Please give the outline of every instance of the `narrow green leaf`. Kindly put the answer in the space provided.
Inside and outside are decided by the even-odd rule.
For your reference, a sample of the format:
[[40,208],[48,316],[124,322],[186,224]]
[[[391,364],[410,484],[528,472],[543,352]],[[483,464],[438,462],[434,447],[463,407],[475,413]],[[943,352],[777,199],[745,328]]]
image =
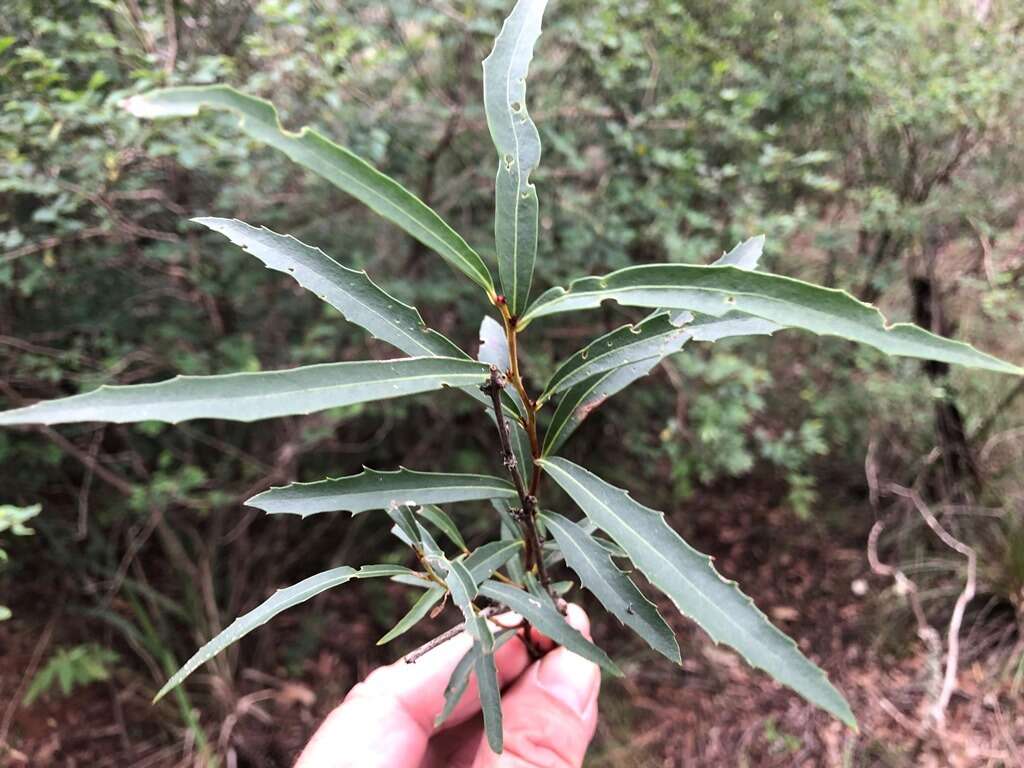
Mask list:
[[0,425],[39,423],[50,424],[96,421],[123,423],[151,420],[175,423],[191,419],[214,418],[246,422],[287,415],[307,414],[326,409],[420,393],[447,387],[463,387],[482,383],[486,378],[486,368],[475,361],[434,357],[381,361],[331,363],[278,371],[204,376],[180,376],[158,383],[123,386],[103,386],[93,392],[41,403],[0,413]]
[[352,578],[379,578],[401,576],[417,576],[416,572],[404,566],[393,564],[375,564],[362,566]]
[[510,353],[504,327],[490,316],[486,314],[482,319],[479,331],[479,350],[476,358],[482,362],[493,365],[501,372],[509,371],[510,365]]
[[608,551],[577,524],[557,513],[545,512],[542,517],[564,555],[568,565],[580,578],[582,585],[594,594],[606,609],[635,631],[654,649],[676,663],[681,663],[680,651],[675,636],[655,607],[634,584],[612,561]]
[[448,568],[448,562],[441,547],[427,529],[417,521],[418,540],[422,547],[425,555],[432,561],[432,565],[436,570],[440,569],[442,575],[447,574]]
[[308,126],[295,133],[284,129],[272,104],[267,101],[243,94],[227,86],[212,85],[159,89],[128,99],[122,106],[139,118],[189,117],[197,115],[201,109],[225,110],[238,114],[240,130],[250,137],[273,147],[354,197],[431,249],[483,288],[492,299],[495,294],[492,278],[482,259],[459,235],[422,201],[399,184],[350,151],[332,142]]
[[770,335],[784,327],[770,321],[736,312],[731,312],[717,318],[700,317],[687,327],[694,341],[715,342],[725,338],[756,335]]
[[482,653],[480,644],[474,641],[470,648],[455,666],[447,684],[444,694],[445,702],[443,709],[435,718],[435,728],[439,727],[448,719],[467,689],[471,674],[475,667],[476,658]]
[[480,642],[481,652],[477,653],[474,660],[474,666],[477,678],[479,695],[487,740],[492,752],[499,754],[503,752],[503,726],[501,706],[501,696],[493,650],[485,650],[485,644]]
[[[281,235],[264,228],[256,228],[235,219],[206,217],[192,219],[223,235],[262,261],[268,268],[288,274],[301,285],[338,310],[350,321],[361,326],[377,338],[387,342],[409,355],[466,358],[470,357],[447,338],[426,326],[417,310],[393,297],[378,286],[362,271],[343,266],[319,249],[304,244],[289,235]],[[462,390],[489,407],[490,401],[475,385]],[[511,398],[504,397],[507,415],[515,417],[516,409]],[[503,329],[490,317],[490,323],[498,327],[501,343],[508,352]]]
[[415,537],[410,536],[404,526],[395,523],[391,528],[389,532],[407,546],[414,549],[417,544]]
[[237,618],[224,630],[203,646],[171,677],[154,698],[154,703],[182,683],[193,671],[226,648],[283,611],[305,601],[330,588],[341,585],[352,579],[371,578],[412,573],[409,569],[398,566],[365,566],[358,570],[345,566],[319,573],[285,589],[278,590],[269,598],[251,611]]
[[465,565],[469,570],[475,582],[479,583],[489,578],[496,570],[504,565],[522,550],[524,543],[520,540],[502,540],[487,543],[478,547],[465,558]]
[[[443,551],[426,528],[416,521],[415,526],[415,535],[411,536],[407,533],[404,526],[393,525],[389,532],[416,552],[420,551],[431,560],[432,565],[441,576],[447,573],[446,559]],[[417,574],[410,577],[396,576],[393,581],[423,588],[431,586],[436,583]]]
[[769,335],[781,327],[765,320],[736,313],[730,313],[720,318],[702,317],[680,329],[686,333],[682,336],[668,331],[665,338],[670,342],[655,356],[632,360],[621,367],[597,374],[571,386],[562,396],[545,434],[542,451],[545,456],[556,452],[587,417],[609,398],[648,374],[665,358],[677,352],[688,339],[713,342],[734,336]]
[[484,653],[491,653],[493,649],[493,637],[487,621],[477,611],[473,603],[478,593],[478,587],[469,570],[460,559],[450,560],[435,558],[440,561],[440,565],[447,571],[445,579],[453,602],[463,614],[467,633],[479,642]]
[[521,472],[527,475],[532,471],[533,461],[530,439],[523,425],[517,420],[513,418],[507,418],[510,427],[509,432],[511,445],[519,467]]
[[539,134],[528,113],[526,102],[526,79],[535,44],[541,32],[541,21],[547,0],[519,0],[504,23],[490,54],[483,62],[484,102],[488,126],[499,157],[495,202],[495,238],[501,284],[512,315],[518,315],[527,305],[536,256],[538,227],[538,201],[535,187],[528,177],[540,162],[541,146]]
[[596,375],[654,357],[661,358],[678,351],[691,336],[686,324],[694,318],[687,312],[678,313],[659,312],[636,324],[626,325],[600,337],[562,363],[550,378],[538,401],[543,403],[553,395]]
[[556,610],[550,600],[543,600],[525,591],[494,581],[486,581],[479,589],[480,594],[506,606],[522,616],[541,632],[553,641],[582,657],[594,662],[615,676],[622,676],[621,671],[607,655],[566,622],[565,618]]
[[831,335],[867,344],[889,354],[934,360],[1017,375],[1024,375],[1024,369],[974,349],[970,345],[941,337],[908,323],[889,325],[878,310],[857,300],[843,291],[821,287],[790,278],[726,266],[704,266],[673,264],[656,264],[625,268],[601,277],[588,277],[574,281],[568,289],[554,288],[539,297],[520,320],[520,329],[536,318],[558,313],[596,307],[606,300],[614,300],[624,305],[688,310],[718,317],[734,310],[788,327],[801,328],[818,334]]
[[562,458],[548,458],[540,461],[541,466],[568,494],[592,521],[607,533],[626,551],[637,568],[656,586],[667,594],[681,611],[704,628],[715,642],[723,642],[735,648],[752,665],[761,669],[852,727],[856,727],[855,720],[844,698],[828,681],[824,673],[801,654],[794,642],[776,628],[733,583],[722,578],[712,567],[710,558],[691,548],[665,521],[663,514],[637,503],[624,491],[608,484],[590,472]]
[[[416,588],[425,590],[434,587],[435,582],[418,575],[398,575],[391,578],[391,581]],[[397,529],[396,525],[392,530],[393,534]]]
[[[576,524],[585,534],[604,550],[605,554],[613,558],[625,558],[629,556],[614,542],[587,530],[589,519],[585,518]],[[551,562],[559,562],[564,559],[561,546],[556,541],[545,541],[542,546],[543,550],[557,556],[551,558]],[[542,514],[551,514],[549,511]]]
[[532,571],[527,571],[524,582],[527,590],[534,597],[542,601],[545,605],[547,609],[557,612],[557,607],[550,593],[541,584],[538,578]]
[[407,505],[395,503],[390,503],[384,508],[404,537],[403,539],[408,545],[413,546],[419,542],[416,520]]
[[[511,505],[505,500],[491,500],[491,504],[498,514],[501,520],[501,541],[521,541],[522,534],[519,526],[512,517],[509,511]],[[508,576],[515,582],[521,584],[525,583],[525,573],[520,556],[506,562]]]
[[415,510],[417,514],[430,522],[443,533],[458,547],[464,552],[468,549],[465,542],[458,528],[450,516],[443,510],[433,504],[427,504],[419,507]]
[[757,235],[739,244],[729,252],[724,254],[710,266],[733,266],[745,270],[752,270],[756,269],[763,252],[765,241],[765,235]]
[[628,557],[625,551],[614,542],[595,534],[599,529],[590,519],[586,517],[576,523],[579,528],[606,550],[609,555],[614,558],[624,558]]
[[449,588],[452,592],[453,599],[463,612],[467,620],[471,619],[471,614],[475,613],[471,605],[478,593],[478,587],[468,568],[462,560],[456,559],[448,562],[449,574]]
[[[440,727],[449,717],[467,689],[471,674],[474,670],[476,658],[482,651],[479,643],[475,642],[460,660],[454,669],[444,692],[445,704],[440,714],[435,718],[435,728]],[[494,646],[495,652],[516,634],[516,629],[505,629],[495,635]]]
[[249,499],[245,503],[271,514],[295,514],[304,517],[314,514],[333,511],[348,511],[354,514],[376,509],[385,509],[394,504],[412,506],[514,497],[517,493],[511,484],[498,478],[481,475],[422,472],[401,468],[395,471],[378,471],[367,468],[360,474],[308,483],[295,483],[285,486],[272,488]]
[[364,271],[351,269],[340,264],[318,248],[307,245],[289,235],[281,235],[263,227],[257,228],[235,219],[205,217],[192,220],[221,234],[261,261],[270,269],[289,275],[299,284],[339,311],[348,320],[364,328],[375,337],[392,345],[410,356],[468,357],[454,343],[426,326],[417,310],[388,294],[373,282]]
[[563,580],[550,583],[549,587],[553,594],[559,596],[563,596],[569,592],[576,585],[570,580]]
[[[494,365],[500,372],[505,373],[510,369],[510,354],[504,327],[495,320],[489,316],[483,316],[479,332],[479,345],[477,359],[490,365]],[[501,392],[503,408],[510,417],[513,429],[519,425],[515,417],[517,412],[525,419],[527,411],[518,392],[513,388],[508,387]]]
[[582,382],[569,389],[561,398],[545,433],[542,449],[542,456],[547,456],[556,452],[587,417],[609,398],[642,377],[647,375],[661,361],[662,357],[651,357],[593,377]]
[[444,595],[444,590],[438,587],[433,587],[423,592],[408,612],[396,623],[394,627],[377,641],[378,646],[389,643],[409,630],[425,617]]

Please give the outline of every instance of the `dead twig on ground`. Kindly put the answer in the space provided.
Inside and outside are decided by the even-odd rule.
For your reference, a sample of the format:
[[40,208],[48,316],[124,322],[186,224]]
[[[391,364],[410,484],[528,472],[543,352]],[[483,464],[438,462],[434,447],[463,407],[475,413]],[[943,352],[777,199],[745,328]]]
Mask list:
[[954,537],[943,527],[916,491],[889,482],[886,487],[889,492],[908,500],[929,527],[945,545],[966,558],[966,577],[964,587],[956,601],[947,634],[947,646],[945,672],[940,693],[930,709],[930,714],[939,730],[943,729],[945,722],[945,712],[956,686],[959,660],[960,641],[959,634],[967,604],[973,599],[976,589],[977,556],[973,549]]

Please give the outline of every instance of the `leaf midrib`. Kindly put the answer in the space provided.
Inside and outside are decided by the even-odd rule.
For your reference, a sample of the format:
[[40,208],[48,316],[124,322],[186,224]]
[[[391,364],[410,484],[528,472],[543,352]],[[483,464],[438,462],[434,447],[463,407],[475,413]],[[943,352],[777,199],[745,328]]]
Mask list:
[[[399,218],[410,223],[429,239],[442,244],[447,249],[461,259],[466,259],[466,254],[461,252],[461,248],[444,237],[435,234],[415,217],[405,213],[401,207],[389,200],[387,196],[379,193],[347,170],[332,163],[332,167],[339,174],[361,189],[367,196],[376,200],[381,207],[387,208],[396,214],[395,218]],[[309,126],[305,126],[297,132],[288,131],[282,124],[275,108],[275,128],[283,135],[298,142],[300,147],[306,147],[305,139],[309,133],[316,139],[321,139],[342,152],[353,161],[364,165],[370,172],[380,173],[370,165],[350,151],[324,137]],[[486,278],[475,266],[466,260],[466,265],[481,278]],[[241,126],[251,115],[239,112]],[[257,120],[263,126],[270,126],[269,121]],[[467,250],[472,251],[468,244],[464,244]],[[317,156],[321,156],[321,152],[313,151]],[[385,176],[389,182],[393,180]]]
[[[386,324],[394,328],[418,349],[423,351],[428,357],[441,357],[418,339],[415,333],[408,330],[400,323],[395,321],[363,300],[353,291],[333,280],[328,276],[309,267],[305,267],[312,273],[342,292],[351,300],[379,319]],[[332,263],[344,270],[348,269],[320,249],[316,247],[316,250]],[[352,272],[363,276],[371,285],[375,285],[365,270],[349,270]],[[421,333],[428,334],[432,332],[420,316],[419,320]],[[417,310],[409,305],[405,305],[412,311],[419,314]],[[461,348],[456,347],[461,354],[466,355]],[[285,269],[285,274],[293,275]]]
[[[393,379],[386,379],[348,383],[341,383],[322,386],[302,388],[282,392],[249,394],[241,395],[233,398],[237,401],[250,401],[313,393],[329,390],[344,389],[387,382],[409,382],[425,379],[435,379],[440,375],[446,377],[474,377],[478,374],[462,373],[453,374],[421,374]],[[201,404],[213,402],[219,403],[223,402],[223,398],[218,398],[211,400],[207,398],[177,399],[172,398],[156,405],[188,403]],[[204,379],[208,377],[176,377],[163,382],[156,382],[151,385],[157,386],[177,381],[192,379]],[[103,385],[97,391],[123,390],[131,385]],[[138,407],[140,403],[127,403],[122,407]],[[90,393],[83,393],[84,396]]]
[[599,375],[591,387],[588,388],[576,401],[566,418],[559,423],[554,433],[545,432],[542,454],[546,456],[550,446],[554,445],[559,437],[565,429],[582,402],[594,392],[606,378],[606,375]]
[[[612,375],[629,365],[639,365],[650,361],[652,369],[662,358],[659,354],[645,358],[640,358],[617,368],[595,374],[595,382],[577,398],[575,404],[567,417],[557,424],[555,433],[545,432],[542,450],[542,456],[548,456],[551,448],[570,423],[582,404]],[[582,386],[589,379],[585,379],[570,387]],[[568,393],[562,396],[567,397]]]
[[[590,358],[580,358],[585,363],[594,363],[605,358],[663,337],[674,337],[678,334],[683,335],[689,333],[684,326],[679,326],[671,330],[643,338],[639,338],[617,347],[607,348]],[[586,376],[568,385],[564,384],[579,372],[585,365],[579,365],[565,375],[543,394],[538,399],[538,403],[545,402],[558,392],[581,383],[590,377]],[[608,373],[636,362],[647,359],[660,358],[661,354],[654,354],[641,358],[637,358],[624,363],[622,365],[596,372],[592,375]],[[602,339],[597,339],[580,352],[573,355],[573,359],[579,358],[580,354],[597,344]],[[639,327],[635,325],[631,327]]]
[[[503,112],[508,118],[515,147],[516,181],[513,214],[513,260],[512,264],[513,282],[512,296],[514,301],[518,304],[519,256],[519,222],[518,213],[521,202],[522,170],[519,136],[510,109],[510,95],[512,63],[518,54],[523,34],[527,26],[528,17],[520,27],[514,41],[508,67],[505,72],[505,98],[503,106]],[[521,108],[526,111],[525,92]],[[504,158],[499,157],[499,172]]]
[[[467,490],[498,491],[506,494],[510,492],[514,495],[514,491],[511,487],[494,485],[441,485],[418,488],[398,489],[398,491],[446,491],[463,489]],[[349,492],[341,491],[330,491],[325,489],[324,492],[304,496],[304,500],[311,500],[329,498],[337,496],[345,496],[354,497],[381,494],[381,491],[363,490]],[[306,488],[317,483],[305,484]],[[285,490],[289,486],[284,486]]]

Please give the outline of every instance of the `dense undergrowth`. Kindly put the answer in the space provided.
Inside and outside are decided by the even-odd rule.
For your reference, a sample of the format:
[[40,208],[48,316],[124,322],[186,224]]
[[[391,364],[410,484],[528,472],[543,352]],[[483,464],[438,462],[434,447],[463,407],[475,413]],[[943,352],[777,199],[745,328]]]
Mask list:
[[[167,18],[164,4],[15,3],[0,24],[0,64],[5,122],[0,138],[0,393],[4,405],[185,372],[256,370],[361,356],[362,334],[331,322],[322,305],[250,266],[248,256],[184,224],[186,214],[236,215],[326,246],[351,264],[390,275],[389,290],[418,304],[430,325],[472,347],[465,317],[473,287],[432,277],[433,261],[420,245],[374,223],[360,207],[264,148],[235,138],[230,119],[207,115],[194,124],[126,120],[116,103],[154,85],[225,81],[274,98],[290,126],[314,123],[401,180],[478,243],[490,235],[492,171],[476,68],[498,27],[505,3],[461,3],[431,11],[418,3],[196,3]],[[549,84],[530,95],[547,153],[535,179],[552,193],[541,213],[541,248],[560,256],[537,265],[544,286],[637,262],[703,262],[753,231],[767,231],[771,270],[836,286],[881,303],[890,317],[911,320],[1014,360],[1021,360],[1020,103],[1024,78],[1019,12],[997,4],[985,14],[967,3],[766,3],[554,4],[532,76]],[[0,576],[0,602],[26,621],[46,623],[41,604],[60,606],[59,637],[38,665],[85,658],[89,667],[111,668],[112,657],[87,645],[97,637],[148,692],[203,639],[277,586],[309,573],[304,563],[342,561],[354,549],[388,555],[387,525],[368,520],[346,529],[327,519],[302,532],[239,505],[268,484],[437,460],[451,471],[485,471],[478,449],[494,439],[455,399],[441,407],[417,400],[251,426],[208,422],[183,428],[84,427],[0,434],[0,504],[44,506],[32,537],[0,536],[10,558]],[[783,478],[788,512],[824,529],[849,525],[829,508],[836,488],[864,488],[865,455],[879,476],[862,509],[890,522],[881,542],[884,560],[908,563],[940,628],[959,588],[962,567],[883,486],[914,487],[979,554],[979,594],[996,610],[1020,613],[1024,583],[1018,400],[1014,380],[897,362],[829,340],[784,335],[764,350],[733,342],[664,363],[642,394],[614,403],[585,424],[569,457],[605,453],[607,480],[649,484],[648,501],[665,504],[712,482],[740,483],[754,471]],[[239,671],[273,656],[267,640],[214,663],[212,692],[162,705],[154,716],[169,743],[184,729],[198,742],[248,688]],[[544,375],[582,342],[639,315],[607,308],[531,353],[530,368]],[[315,617],[289,665],[318,647]],[[890,609],[909,618],[906,603],[889,594]]]

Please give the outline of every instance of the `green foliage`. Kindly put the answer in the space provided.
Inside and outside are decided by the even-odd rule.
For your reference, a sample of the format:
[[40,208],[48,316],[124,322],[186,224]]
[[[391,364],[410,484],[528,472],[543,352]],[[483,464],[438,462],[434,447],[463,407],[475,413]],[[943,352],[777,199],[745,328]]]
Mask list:
[[597,307],[604,301],[613,300],[626,306],[657,307],[697,311],[717,318],[734,311],[786,327],[799,328],[823,335],[832,335],[870,345],[888,354],[928,359],[1015,375],[1024,375],[1024,369],[980,352],[966,344],[935,335],[909,323],[889,324],[881,313],[844,292],[819,287],[791,279],[744,270],[731,266],[648,265],[626,268],[602,277],[585,277],[573,282],[568,289],[554,288],[542,295],[522,317],[521,328],[534,319],[554,314]]
[[[14,536],[23,537],[35,534],[33,529],[26,525],[27,521],[39,515],[42,509],[42,504],[37,504],[26,507],[19,507],[8,504],[0,504],[0,534],[9,533]],[[0,621],[10,620],[12,613],[8,607],[0,604]],[[0,546],[0,567],[7,563],[9,554]]]
[[706,357],[697,355],[675,357],[670,364],[677,367],[685,380],[692,383],[686,425],[680,425],[675,419],[669,420],[659,434],[659,443],[672,459],[672,475],[677,492],[687,496],[693,491],[695,482],[706,483],[721,475],[739,477],[752,469],[757,453],[747,437],[746,429],[765,406],[763,392],[770,380],[768,373],[725,350],[715,350],[715,354]]
[[197,115],[201,108],[228,110],[239,115],[238,127],[246,134],[283,152],[294,161],[323,176],[333,184],[353,196],[376,213],[393,222],[425,245],[435,250],[454,267],[464,273],[494,296],[493,281],[481,258],[438,215],[402,186],[350,151],[335,144],[309,128],[293,133],[284,129],[273,106],[268,102],[248,96],[226,86],[172,88],[155,91],[128,99],[123,107],[138,117],[149,118]]
[[569,566],[579,577],[584,587],[596,595],[604,606],[623,623],[641,635],[650,646],[676,663],[681,663],[679,648],[673,633],[652,603],[637,589],[635,585],[614,563],[608,550],[577,524],[556,513],[544,513],[541,518],[557,543]]
[[665,523],[663,514],[643,506],[631,499],[627,493],[606,483],[588,471],[562,458],[541,459],[541,465],[569,495],[593,523],[606,532],[623,548],[633,563],[655,585],[671,598],[680,611],[700,624],[715,641],[732,645],[751,664],[762,669],[854,728],[854,717],[842,695],[831,686],[822,671],[801,654],[794,642],[773,626],[733,582],[723,579],[713,568],[709,557],[693,550]]
[[68,696],[77,688],[86,686],[92,683],[108,680],[111,674],[110,667],[119,660],[118,653],[92,643],[58,649],[48,660],[32,679],[22,702],[24,706],[29,706],[41,696],[45,696],[56,690],[64,697]]
[[155,702],[175,688],[197,668],[227,647],[283,611],[307,600],[326,590],[346,583],[352,579],[377,578],[391,577],[409,571],[405,568],[383,565],[368,565],[358,570],[345,566],[319,573],[285,589],[278,590],[269,598],[251,611],[237,618],[222,632],[198,650],[166,683],[154,697]]
[[[411,471],[404,468],[393,472],[378,472],[368,469],[358,475],[270,489],[248,500],[247,504],[271,514],[294,514],[304,517],[321,512],[344,510],[354,514],[375,509],[388,509],[401,505],[446,504],[465,501],[515,497],[515,490],[511,484],[498,478],[477,475],[430,473]],[[449,536],[458,534],[442,510],[420,512],[434,522],[441,522]]]
[[450,341],[426,326],[415,308],[404,304],[375,285],[363,271],[350,269],[338,263],[319,249],[309,247],[289,236],[281,236],[264,228],[258,229],[239,221],[207,217],[194,220],[227,237],[259,259],[269,268],[289,275],[307,290],[316,294],[344,315],[349,321],[361,326],[375,337],[389,343],[411,356],[457,356],[465,354]]
[[527,307],[537,251],[538,229],[538,196],[530,175],[540,162],[541,146],[539,133],[528,112],[526,101],[526,79],[535,44],[541,32],[541,21],[548,0],[527,0],[516,4],[497,37],[492,52],[483,62],[484,105],[489,129],[499,158],[495,187],[495,244],[500,277],[509,310],[514,317],[520,315]]
[[[124,381],[239,370],[249,373],[184,381],[204,388],[202,405],[170,406],[163,396],[183,392],[181,382],[108,389],[5,413],[8,422],[111,417],[112,411],[76,410],[106,401],[119,419],[208,417],[248,420],[350,404],[348,410],[290,424],[287,437],[238,426],[172,431],[151,425],[117,435],[157,468],[150,491],[136,485],[130,508],[180,503],[206,515],[234,499],[218,488],[227,478],[244,487],[267,473],[247,453],[231,460],[197,449],[203,440],[273,451],[330,441],[338,420],[415,422],[407,402],[363,407],[369,401],[453,384],[480,403],[488,365],[496,364],[505,387],[484,426],[506,428],[519,471],[534,489],[580,423],[612,396],[667,361],[698,391],[687,404],[692,443],[683,445],[680,419],[665,420],[659,456],[671,459],[677,489],[747,471],[761,458],[785,470],[795,510],[810,513],[815,499],[806,463],[824,450],[821,424],[851,423],[844,409],[875,412],[859,389],[847,400],[823,385],[801,424],[764,428],[764,393],[778,368],[760,351],[791,340],[754,338],[705,357],[694,342],[770,334],[788,325],[857,339],[894,352],[1019,373],[1019,368],[920,329],[885,325],[875,310],[814,282],[881,289],[898,282],[901,250],[971,221],[985,236],[1004,230],[1014,195],[994,193],[1000,167],[1016,161],[1010,140],[983,152],[968,193],[940,178],[945,164],[915,166],[923,146],[957,149],[958,142],[1006,130],[999,120],[1020,91],[1021,72],[994,57],[1016,41],[1010,14],[983,27],[918,4],[698,2],[682,5],[558,4],[545,29],[571,56],[536,59],[534,74],[559,85],[530,95],[540,134],[526,112],[525,83],[544,3],[522,0],[503,29],[523,46],[494,45],[494,72],[517,89],[506,101],[485,75],[485,115],[460,102],[467,48],[498,27],[476,19],[462,31],[444,13],[399,3],[393,13],[416,21],[401,47],[365,21],[362,2],[328,9],[264,3],[239,55],[202,24],[185,25],[202,55],[166,67],[95,7],[72,25],[19,9],[16,41],[0,53],[0,74],[17,73],[6,112],[14,129],[0,143],[4,176],[0,276],[29,332],[63,334],[11,362],[30,396],[55,398],[130,373]],[[490,541],[499,523],[477,520],[460,531],[446,514],[418,504],[455,502],[427,485],[390,485],[388,472],[368,509],[385,509],[419,570],[391,577],[426,590],[386,639],[391,640],[427,616],[446,593],[456,598],[477,641],[449,687],[453,707],[474,670],[480,680],[491,746],[500,750],[498,691],[490,656],[493,639],[479,603],[537,600],[552,633],[565,632],[534,585],[544,579],[545,552],[560,554],[604,605],[665,656],[676,657],[661,621],[626,575],[595,549],[608,543],[563,516],[546,515],[554,541],[533,541],[530,501],[504,482],[472,497],[518,502],[515,519],[499,500],[501,541]],[[657,528],[679,557],[665,565],[642,553],[633,564],[709,631],[844,720],[853,718],[839,694],[767,621],[666,526]],[[608,299],[655,310],[612,331],[574,319],[571,329],[598,340],[565,357],[557,343],[529,350],[551,384],[532,402],[518,368],[524,321],[567,308],[584,293],[589,307]],[[317,366],[331,381],[265,406],[263,386],[283,376],[261,370],[349,358],[364,343],[329,308],[417,361],[332,363]],[[247,266],[244,253],[180,221],[191,211],[239,211],[278,229],[285,223],[309,242],[329,243],[338,260],[289,236],[221,217],[196,220],[299,284],[287,303],[269,300],[283,281]],[[205,646],[163,689],[168,691],[201,662],[290,604],[280,592]],[[412,243],[370,223],[350,201],[258,149],[262,143],[277,148],[412,235]],[[693,606],[681,586],[689,577],[720,589],[743,622],[731,628]],[[768,261],[804,280],[753,272],[764,239],[747,240],[712,267],[695,265],[752,230],[768,231],[779,245]],[[999,272],[981,305],[989,317],[1011,323],[1017,277]],[[325,124],[325,132],[284,130],[269,102],[222,85],[138,92],[155,85],[226,80],[256,94],[273,93],[287,124]],[[388,376],[360,380],[357,395],[334,398],[347,372],[397,370],[415,370],[418,384],[397,391]],[[18,466],[51,467],[60,455],[30,435],[11,434]],[[492,191],[464,181],[492,173],[482,129],[484,115],[499,153],[495,217],[487,216]],[[482,324],[480,366],[454,342],[471,340],[480,311],[478,286],[497,313]],[[419,423],[442,433],[476,405],[466,398]],[[656,392],[623,399],[634,414],[668,413],[664,396]],[[434,272],[420,247],[434,250],[471,281],[464,287]],[[188,114],[196,121],[149,124],[115,116],[123,99],[140,116]],[[289,487],[331,490],[330,508],[355,510],[348,490],[329,480]],[[553,290],[527,307],[530,282],[565,283],[580,273],[608,274]],[[841,356],[823,341],[801,360],[824,371]],[[866,384],[891,394],[902,369],[892,367]],[[121,253],[132,247],[144,253],[142,277],[125,269]],[[459,449],[450,470],[479,470],[474,451]],[[820,258],[795,263],[788,255],[801,236]],[[331,470],[312,450],[302,472],[316,478]],[[552,194],[540,221],[532,173]],[[1005,349],[985,321],[964,331]],[[646,523],[658,515],[623,496],[620,504]],[[505,158],[508,122],[527,139]],[[459,552],[451,557],[423,523],[445,534]],[[489,263],[497,267],[507,304],[496,301]],[[424,63],[440,72],[443,92],[420,75]],[[19,498],[38,492],[38,479],[18,480]],[[307,499],[295,498],[300,515],[322,510]],[[387,293],[367,276],[363,266],[388,279]],[[494,248],[474,249],[494,224]],[[432,331],[409,300],[431,309]],[[391,567],[345,574],[387,577]],[[538,166],[541,136],[552,162]],[[555,400],[550,419],[533,406]],[[548,423],[538,450],[537,419]],[[970,55],[952,62],[944,47]],[[240,393],[224,382],[249,382]],[[423,142],[441,132],[436,150]],[[323,137],[344,134],[344,147]]]
[[[0,504],[0,534],[7,532],[15,536],[28,536],[33,534],[33,530],[26,525],[27,521],[39,515],[42,508],[41,504],[32,505],[27,507],[19,507],[8,504]],[[0,560],[7,557],[0,549]]]
[[148,421],[179,423],[186,420],[215,417],[246,422],[298,413],[302,414],[454,386],[471,385],[480,382],[483,368],[472,361],[453,358],[408,358],[397,362],[379,361],[327,364],[274,372],[244,373],[205,377],[180,377],[164,382],[127,387],[105,386],[93,392],[13,410],[0,415],[0,424],[67,423],[102,420],[117,423]]

